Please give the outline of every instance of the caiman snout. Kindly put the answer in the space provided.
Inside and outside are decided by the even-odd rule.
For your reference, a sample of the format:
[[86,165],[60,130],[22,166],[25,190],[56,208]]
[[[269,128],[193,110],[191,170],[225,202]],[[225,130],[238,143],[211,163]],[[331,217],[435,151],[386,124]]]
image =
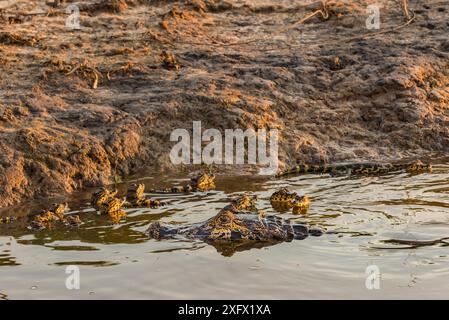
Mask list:
[[146,232],[150,238],[159,239],[160,239],[166,236],[173,235],[177,233],[176,229],[167,227],[160,224],[160,222],[154,222],[147,228]]
[[302,240],[306,238],[310,235],[311,236],[320,236],[323,234],[323,230],[321,230],[317,228],[308,228],[308,227],[304,225],[294,224],[292,227],[294,235],[294,239],[298,240]]

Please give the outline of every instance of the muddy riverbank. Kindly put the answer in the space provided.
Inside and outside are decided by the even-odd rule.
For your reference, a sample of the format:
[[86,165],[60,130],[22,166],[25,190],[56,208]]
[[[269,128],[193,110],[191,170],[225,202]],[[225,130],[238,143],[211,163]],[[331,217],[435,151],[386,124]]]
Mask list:
[[[317,9],[317,4],[311,1],[224,1],[213,0],[169,1],[75,1],[52,7],[41,1],[0,1],[0,205],[5,206],[29,199],[69,193],[77,189],[111,183],[144,170],[182,170],[170,163],[169,152],[173,144],[169,138],[172,130],[178,128],[190,129],[193,121],[202,121],[203,128],[232,129],[277,128],[280,134],[279,153],[281,165],[305,162],[401,159],[405,157],[426,157],[432,152],[446,153],[449,149],[449,4],[444,1],[408,1],[417,18],[406,26],[400,1],[382,1],[380,30],[368,30],[364,22],[367,18],[366,7],[374,1],[327,1],[328,20],[318,14],[303,23],[297,22]],[[66,5],[79,4],[81,30],[66,28]]]

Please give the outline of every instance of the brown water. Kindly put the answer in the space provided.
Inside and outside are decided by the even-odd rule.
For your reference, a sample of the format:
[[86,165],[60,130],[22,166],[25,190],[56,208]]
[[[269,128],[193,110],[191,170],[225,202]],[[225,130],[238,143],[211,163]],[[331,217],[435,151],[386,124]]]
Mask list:
[[[88,206],[88,193],[79,195],[70,206],[85,212],[81,214],[85,223],[78,229],[61,229],[49,231],[31,232],[18,225],[0,226],[0,299],[31,298],[35,299],[86,298],[90,299],[121,298],[151,299],[224,298],[240,299],[247,298],[261,299],[282,298],[288,299],[339,298],[449,298],[449,243],[442,239],[449,236],[449,165],[437,165],[433,173],[412,176],[405,173],[373,177],[334,177],[307,175],[280,180],[264,180],[247,177],[218,177],[217,190],[210,193],[172,196],[168,207],[159,209],[129,210],[127,221],[119,225],[112,225],[107,218],[96,216]],[[215,248],[200,241],[150,240],[143,233],[152,221],[182,224],[204,221],[228,203],[228,198],[244,191],[252,191],[259,196],[258,208],[273,214],[279,214],[294,221],[323,227],[331,233],[322,236],[238,252],[229,257],[219,254]],[[297,216],[273,211],[268,200],[270,193],[282,185],[312,198],[312,205],[308,216]],[[67,264],[80,266],[81,290],[68,290],[65,286]],[[371,291],[366,288],[366,267],[376,265],[381,272],[380,289]],[[141,179],[149,188],[158,185],[153,177]],[[163,181],[179,184],[183,180],[166,177]]]

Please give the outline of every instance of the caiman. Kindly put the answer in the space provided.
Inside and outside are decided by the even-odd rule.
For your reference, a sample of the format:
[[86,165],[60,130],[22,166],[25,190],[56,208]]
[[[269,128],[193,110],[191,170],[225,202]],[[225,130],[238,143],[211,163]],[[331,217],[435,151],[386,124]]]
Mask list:
[[127,201],[126,206],[135,208],[138,207],[151,207],[153,208],[167,205],[166,203],[161,201],[145,197],[144,192],[145,188],[145,184],[135,184],[135,183],[130,185],[127,191],[126,197]]
[[91,205],[102,214],[108,214],[111,219],[114,223],[119,223],[121,219],[127,216],[126,212],[122,210],[122,208],[126,201],[125,199],[120,199],[116,197],[117,190],[112,191],[108,189],[103,187],[93,193],[91,199]]
[[191,178],[189,183],[183,186],[174,186],[166,188],[158,189],[152,189],[148,192],[153,193],[161,193],[165,194],[176,193],[185,193],[201,191],[207,191],[215,188],[214,179],[215,181],[215,176],[211,174],[202,173]]
[[112,191],[104,187],[102,187],[93,193],[91,197],[91,204],[97,211],[101,211],[103,208],[105,203],[110,200],[110,199],[115,197],[118,192],[118,190],[116,190]]
[[355,175],[367,175],[382,174],[392,172],[404,171],[410,173],[415,174],[427,172],[431,172],[432,168],[431,164],[425,163],[418,161],[399,163],[386,163],[364,162],[348,164],[326,165],[309,165],[305,164],[297,165],[281,171],[276,174],[276,177],[280,177],[288,175],[299,174],[306,174],[310,173],[315,174],[321,174],[340,175],[344,174]]
[[278,190],[279,191],[274,192],[270,198],[271,206],[277,211],[282,212],[287,210],[292,209],[293,214],[303,214],[307,213],[310,205],[310,201],[309,197],[305,196],[301,196],[294,192],[290,192],[287,188],[283,187]]
[[28,228],[34,230],[40,230],[44,229],[51,228],[57,223],[61,223],[66,226],[75,227],[79,226],[82,223],[78,215],[66,215],[65,212],[67,211],[68,207],[67,203],[62,203],[58,204],[54,203],[51,208],[40,213],[26,216],[14,217],[9,216],[7,217],[0,217],[0,224],[9,224],[13,223],[17,220],[25,219],[29,222],[28,224]]
[[231,255],[236,251],[246,250],[255,247],[262,247],[282,242],[289,242],[295,239],[302,240],[310,235],[317,236],[321,235],[322,231],[318,229],[311,229],[304,225],[300,224],[292,224],[286,220],[278,216],[272,215],[267,215],[262,212],[240,210],[242,209],[253,208],[253,203],[247,196],[243,196],[222,209],[213,217],[203,222],[187,226],[174,227],[155,222],[150,225],[146,232],[150,238],[159,239],[196,239],[201,240],[216,247],[218,251],[225,255]]

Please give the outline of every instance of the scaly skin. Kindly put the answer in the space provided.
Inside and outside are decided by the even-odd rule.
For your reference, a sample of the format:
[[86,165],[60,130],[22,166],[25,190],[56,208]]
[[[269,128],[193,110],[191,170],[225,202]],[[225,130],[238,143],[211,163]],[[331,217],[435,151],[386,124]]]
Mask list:
[[122,210],[118,210],[114,211],[108,212],[108,214],[111,220],[114,224],[119,224],[121,220],[127,216],[126,212]]
[[232,200],[230,204],[224,207],[223,210],[229,210],[234,212],[241,211],[245,211],[256,212],[257,210],[255,200],[256,202],[257,197],[252,195],[245,194],[241,196],[240,196],[235,199]]
[[52,208],[43,212],[43,213],[28,216],[18,217],[4,217],[0,219],[0,224],[5,223],[12,223],[19,219],[26,219],[31,220],[28,227],[33,230],[39,230],[43,229],[50,228],[58,221],[68,226],[76,227],[82,223],[78,215],[71,215],[65,216],[65,212],[67,211],[68,207],[67,203],[61,203],[59,204],[53,204]]
[[125,199],[120,199],[113,197],[111,198],[110,198],[102,205],[102,209],[100,210],[101,214],[108,214],[111,219],[115,224],[119,223],[121,219],[127,216],[127,215],[122,209],[123,206],[126,201]]
[[[62,222],[65,226],[78,227],[82,222],[78,215],[66,215],[64,214],[68,207],[67,204],[61,203],[63,204],[55,204],[48,210],[47,210],[42,213],[18,218],[12,217],[4,217],[0,218],[0,224],[11,223],[18,219],[30,219],[29,228],[33,230],[38,230],[50,228],[57,222]],[[102,188],[93,193],[91,202],[92,206],[103,214],[108,214],[114,223],[118,223],[124,217],[126,217],[126,213],[121,209],[125,201],[115,198],[118,190],[112,191],[105,188]]]
[[120,211],[125,202],[125,199],[121,199],[113,197],[111,198],[109,198],[103,205],[101,210],[99,211],[103,214],[108,214],[111,212]]
[[126,197],[127,201],[127,206],[130,207],[152,207],[152,208],[166,205],[167,204],[158,200],[154,200],[150,198],[146,198],[144,195],[144,191],[145,187],[144,184],[132,184],[128,189]]
[[205,191],[210,190],[215,188],[215,183],[214,185],[215,175],[209,175],[204,173],[199,175],[192,178],[191,179],[190,183],[184,186],[176,186],[167,188],[159,189],[151,189],[149,193],[161,193],[165,194],[176,193],[186,193],[200,191]]
[[68,207],[67,203],[63,203],[59,204],[53,204],[51,209],[41,214],[35,216],[28,227],[34,230],[38,229],[39,230],[49,228],[53,226],[56,221],[61,221],[64,225],[72,227],[78,227],[82,222],[78,215],[69,215],[65,216],[65,212],[67,211]]
[[199,239],[215,246],[221,253],[226,252],[226,255],[232,255],[233,252],[272,244],[285,241],[288,242],[294,239],[303,239],[310,235],[320,236],[323,232],[319,230],[310,229],[306,226],[297,224],[293,225],[280,217],[251,211],[238,211],[238,203],[243,203],[246,208],[249,200],[241,198],[234,201],[234,203],[220,210],[218,214],[204,222],[177,228],[164,225],[158,222],[152,223],[146,231],[149,237],[156,239],[174,239],[178,238],[195,239]]
[[[126,217],[126,212],[121,209],[125,203],[125,199],[122,200],[115,197],[118,191],[116,190],[112,191],[103,187],[93,193],[91,197],[91,205],[102,214],[108,214],[111,219],[114,223],[119,223],[122,218]],[[81,222],[79,216],[72,215],[65,217],[64,214],[67,208],[67,204],[53,204],[52,208],[40,214],[24,217],[22,218],[32,219],[29,226],[32,229],[43,229],[51,227],[56,221],[60,221],[69,226],[78,226]],[[127,194],[128,204],[131,207],[156,207],[166,205],[163,202],[145,197],[144,192],[145,185],[141,184],[134,184],[129,187]],[[216,177],[203,174],[192,178],[188,188],[185,188],[181,191],[186,191],[205,190],[214,187],[213,181]],[[8,224],[13,222],[20,217],[0,217],[0,224]]]
[[144,193],[145,185],[143,184],[137,184],[133,183],[135,184],[131,184],[127,191],[127,193],[126,197],[129,202],[134,202],[144,197]]
[[50,210],[52,212],[60,219],[58,220],[64,220],[64,213],[67,211],[68,207],[67,203],[61,203],[59,204],[55,203]]
[[299,174],[314,173],[321,174],[328,173],[333,175],[344,174],[344,173],[366,175],[379,174],[398,171],[405,171],[414,174],[432,171],[432,165],[424,163],[418,160],[413,162],[403,163],[371,163],[371,162],[347,164],[341,165],[298,165],[279,172],[275,176],[280,177],[292,174]]
[[[203,239],[207,242],[230,241],[288,241],[305,237],[309,234],[320,234],[315,230],[310,230],[306,227],[301,225],[291,225],[277,216],[267,216],[261,212],[257,212],[255,204],[255,197],[244,195],[234,200],[224,208],[214,217],[201,224],[197,224],[189,227],[171,228],[154,222],[148,229],[148,234],[155,238],[167,238],[180,236]],[[352,174],[377,174],[403,170],[411,173],[432,172],[432,166],[418,161],[414,162],[393,164],[389,163],[359,163],[344,165],[312,165],[301,165],[279,172],[277,176],[298,173],[324,173],[337,174],[345,172]],[[110,216],[114,223],[118,223],[127,214],[121,209],[126,201],[116,198],[117,190],[113,191],[102,188],[92,194],[91,203],[95,209]],[[71,215],[66,217],[64,213],[67,208],[67,204],[54,204],[52,208],[40,214],[32,216],[30,228],[39,229],[51,227],[55,221],[60,221],[67,225],[76,226],[80,224],[82,220],[77,216]],[[293,213],[305,213],[310,205],[309,197],[299,195],[283,187],[271,196],[270,201],[274,207],[284,207],[293,208]],[[214,188],[215,176],[203,173],[191,179],[188,185],[150,191],[157,193],[176,193],[183,192],[204,191]],[[144,197],[144,184],[133,184],[128,188],[127,197],[130,207],[151,207],[163,205],[160,201]],[[0,224],[10,223],[14,221],[16,217],[0,217]],[[246,247],[246,244],[235,246],[241,248]]]
[[300,196],[295,192],[291,192],[286,188],[281,188],[281,189],[273,193],[270,199],[273,208],[277,211],[282,211],[287,210],[291,208],[294,214],[306,214],[310,206],[310,199],[306,196]]
[[[115,197],[118,191],[116,190],[112,191],[107,189],[103,187],[93,193],[91,199],[91,205],[102,214],[107,214],[115,224],[119,223],[121,219],[127,216],[126,212],[123,211],[122,208],[126,201],[125,199],[119,199]],[[140,189],[138,192],[140,193]]]
[[104,204],[112,198],[114,198],[118,191],[116,190],[112,191],[108,189],[103,187],[93,193],[91,199],[91,205],[98,211],[99,211],[103,210]]
[[47,211],[34,217],[29,226],[32,229],[40,229],[51,228],[51,227],[53,223],[54,222],[59,219],[57,215],[51,211]]

